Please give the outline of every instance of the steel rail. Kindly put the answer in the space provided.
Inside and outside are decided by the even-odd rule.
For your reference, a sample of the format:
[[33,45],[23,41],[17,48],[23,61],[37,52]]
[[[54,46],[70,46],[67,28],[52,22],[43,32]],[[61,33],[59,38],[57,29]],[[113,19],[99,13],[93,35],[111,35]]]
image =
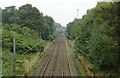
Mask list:
[[[53,51],[49,57],[49,59],[48,59],[46,64],[44,68],[40,78],[42,78],[43,77],[45,73],[49,63],[52,57],[54,52],[56,52],[56,49],[58,48],[54,48]],[[57,55],[56,57],[55,55],[55,60],[56,60]],[[57,61],[53,61],[55,62]],[[57,47],[57,46],[56,45],[56,47]],[[54,69],[54,68],[53,67],[53,69]]]
[[[63,53],[63,58],[62,58],[62,78],[64,78],[64,53]],[[63,51],[64,52],[64,51]]]
[[50,78],[52,78],[53,72],[55,67],[56,61],[58,54],[58,52],[56,52],[56,54],[54,62],[52,66],[51,75],[50,73]]

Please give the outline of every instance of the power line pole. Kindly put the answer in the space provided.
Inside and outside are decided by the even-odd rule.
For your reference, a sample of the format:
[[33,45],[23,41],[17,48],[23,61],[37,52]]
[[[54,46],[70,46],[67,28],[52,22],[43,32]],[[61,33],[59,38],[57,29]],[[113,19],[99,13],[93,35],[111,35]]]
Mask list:
[[41,31],[40,33],[40,40],[41,38]]
[[15,65],[16,61],[15,63],[16,59],[16,55],[15,57],[16,53],[15,41],[16,39],[14,37],[13,42],[14,40],[13,45],[14,54],[13,57],[14,55],[14,59],[13,72],[13,76],[15,76],[16,75],[15,70]]
[[95,69],[96,64],[95,66],[96,59],[95,58],[95,52],[94,54],[94,58],[93,56],[94,62],[94,78],[95,78],[96,68]]
[[[40,52],[40,54],[39,55],[41,59],[41,45],[39,50]],[[40,43],[41,41],[41,31],[40,33]]]
[[79,9],[77,9],[77,20],[79,16]]

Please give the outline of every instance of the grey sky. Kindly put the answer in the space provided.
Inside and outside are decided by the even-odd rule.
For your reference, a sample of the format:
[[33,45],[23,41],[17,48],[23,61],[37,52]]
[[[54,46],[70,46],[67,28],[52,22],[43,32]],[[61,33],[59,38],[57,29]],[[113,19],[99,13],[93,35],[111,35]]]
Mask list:
[[79,18],[80,18],[85,14],[86,14],[87,9],[89,9],[95,7],[97,3],[97,0],[1,0],[0,5],[0,7],[4,8],[5,7],[13,5],[17,6],[17,8],[23,5],[29,3],[27,4],[31,4],[36,7],[41,11],[39,12],[43,12],[44,15],[47,15],[53,17],[54,20],[59,23],[63,26],[66,26],[67,23],[73,21],[74,19],[77,15],[77,9],[79,9]]

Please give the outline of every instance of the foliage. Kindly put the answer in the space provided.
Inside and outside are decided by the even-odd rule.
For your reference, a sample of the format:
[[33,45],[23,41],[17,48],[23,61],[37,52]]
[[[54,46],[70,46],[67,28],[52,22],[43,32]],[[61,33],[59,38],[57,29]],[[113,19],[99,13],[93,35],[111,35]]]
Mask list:
[[[39,34],[33,30],[31,30],[27,27],[20,28],[22,27],[18,25],[3,25],[3,31],[2,36],[3,34],[2,39],[2,44],[3,48],[7,48],[8,49],[9,48],[13,53],[13,38],[16,38],[16,50],[18,54],[24,53],[25,52],[31,48],[36,44],[39,42],[39,38],[37,34]],[[29,53],[32,52],[37,52],[40,46],[43,47],[43,43],[40,45],[38,45],[29,52]]]
[[[79,19],[75,19],[74,21],[69,23],[68,25],[67,23],[67,29],[66,30],[68,35],[70,35],[73,40],[75,38],[77,29],[81,22],[81,20]],[[69,36],[66,37],[69,38]]]
[[49,37],[49,35],[51,35],[55,32],[54,29],[54,21],[52,17],[47,16],[43,16],[43,13],[40,13],[39,10],[35,7],[34,7],[30,4],[26,4],[20,7],[18,8],[20,9],[16,9],[15,6],[11,6],[7,7],[6,8],[2,10],[2,19],[4,24],[18,24],[22,26],[20,27],[25,27],[25,26],[31,29],[32,30],[33,30],[38,32],[38,36],[40,36],[39,32],[40,33],[41,31],[42,35],[42,39],[48,39]]
[[[116,74],[116,73],[119,74],[120,72],[120,62],[119,64],[120,57],[119,53],[120,47],[120,40],[119,42],[120,36],[120,23],[119,25],[120,19],[120,2],[116,3],[109,3],[101,2],[97,4],[96,7],[87,11],[87,15],[84,15],[82,19],[78,19],[71,22],[67,25],[67,30],[66,30],[69,36],[72,37],[73,40],[75,40],[75,46],[82,50],[87,54],[92,57],[95,58],[95,62],[98,70],[103,70],[105,71],[114,72],[114,74],[112,73],[112,75]],[[77,51],[86,58],[88,58],[88,62],[89,60],[92,64],[93,63],[93,59],[90,59],[81,53],[81,52]],[[80,21],[77,21],[78,20]]]
[[[5,7],[7,8],[3,9],[2,10],[2,26],[2,30],[0,30],[1,33],[2,31],[2,40],[0,40],[0,42],[2,42],[3,53],[2,56],[3,54],[2,60],[3,58],[3,76],[12,76],[13,74],[13,42],[13,38],[16,38],[16,73],[18,75],[22,75],[25,71],[25,67],[28,66],[29,62],[30,64],[32,59],[33,61],[34,56],[40,53],[36,53],[40,51],[40,48],[42,52],[43,51],[46,44],[55,39],[54,38],[53,36],[57,36],[54,34],[56,34],[55,27],[54,23],[55,23],[52,17],[48,16],[43,16],[43,14],[39,12],[39,10],[35,7],[34,7],[30,4],[26,4],[18,8],[17,10],[14,6]],[[42,59],[38,57],[37,57],[40,61]],[[36,62],[38,60],[37,58]],[[26,66],[24,65],[25,63],[26,65]],[[39,41],[41,40],[42,42]],[[1,8],[0,10],[1,12]],[[40,39],[41,38],[43,39]]]
[[11,7],[7,7],[3,10],[2,11],[2,22],[5,23],[6,23],[10,24],[9,19],[11,17],[14,15],[16,10],[15,6],[9,6]]

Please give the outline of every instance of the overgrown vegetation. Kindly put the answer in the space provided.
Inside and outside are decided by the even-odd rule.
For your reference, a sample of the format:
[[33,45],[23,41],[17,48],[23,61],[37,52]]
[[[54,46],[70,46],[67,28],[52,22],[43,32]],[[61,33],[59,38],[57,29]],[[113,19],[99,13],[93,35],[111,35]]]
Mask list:
[[[105,74],[107,71],[107,76],[109,72],[109,75],[117,76],[120,75],[120,61],[119,63],[120,57],[120,52],[119,54],[120,46],[120,2],[110,3],[112,2],[98,2],[98,3],[95,8],[91,9],[88,10],[86,15],[84,15],[82,19],[76,19],[68,24],[67,23],[67,28],[66,30],[68,35],[67,38],[75,41],[75,46],[82,50],[87,54],[92,57],[95,58],[96,68],[97,71],[103,71]],[[78,51],[80,54],[84,56],[87,60],[93,64],[94,60],[89,58],[80,52]],[[91,69],[93,69],[92,66]]]
[[7,7],[6,8],[2,10],[2,20],[3,24],[10,24],[8,25],[13,24],[17,24],[21,26],[21,28],[23,27],[27,27],[31,29],[29,30],[33,30],[38,32],[38,36],[40,36],[40,31],[41,33],[41,35],[42,39],[47,40],[48,40],[50,35],[54,35],[54,31],[55,27],[54,24],[55,22],[52,17],[47,16],[47,15],[45,16],[44,17],[42,12],[38,12],[40,11],[35,7],[34,7],[30,4],[26,4],[20,7],[18,8],[20,9],[16,9],[15,6],[11,6]]
[[[3,24],[3,32],[2,39],[3,37],[2,43],[2,47],[5,48],[12,50],[10,51],[13,52],[13,38],[16,38],[16,43],[17,41],[16,46],[16,53],[21,54],[25,52],[31,48],[36,44],[39,42],[40,42],[38,35],[39,34],[35,31],[34,30],[30,30],[30,28],[26,27],[22,27],[22,28],[18,25],[8,25],[4,24],[6,25]],[[44,46],[44,45],[45,44],[41,43],[39,44],[31,50],[30,49],[29,53],[37,52],[40,48],[41,46],[43,50]]]
[[[23,74],[23,71],[24,73],[26,69],[25,67],[26,65],[24,64],[27,64],[26,61],[28,61],[28,65],[30,64],[32,59],[33,60],[35,55],[44,50],[45,46],[50,42],[53,41],[56,35],[55,26],[54,24],[55,22],[52,17],[46,15],[45,17],[41,12],[40,14],[39,10],[35,7],[34,7],[30,4],[26,4],[18,8],[17,10],[14,6],[5,7],[7,8],[3,9],[2,10],[2,29],[2,42],[3,54],[2,58],[3,64],[3,76],[12,76],[13,74],[13,42],[13,38],[16,38],[16,71],[16,75],[20,75],[19,76]],[[41,60],[40,58],[36,60]],[[42,41],[42,42],[39,41],[43,40]]]

